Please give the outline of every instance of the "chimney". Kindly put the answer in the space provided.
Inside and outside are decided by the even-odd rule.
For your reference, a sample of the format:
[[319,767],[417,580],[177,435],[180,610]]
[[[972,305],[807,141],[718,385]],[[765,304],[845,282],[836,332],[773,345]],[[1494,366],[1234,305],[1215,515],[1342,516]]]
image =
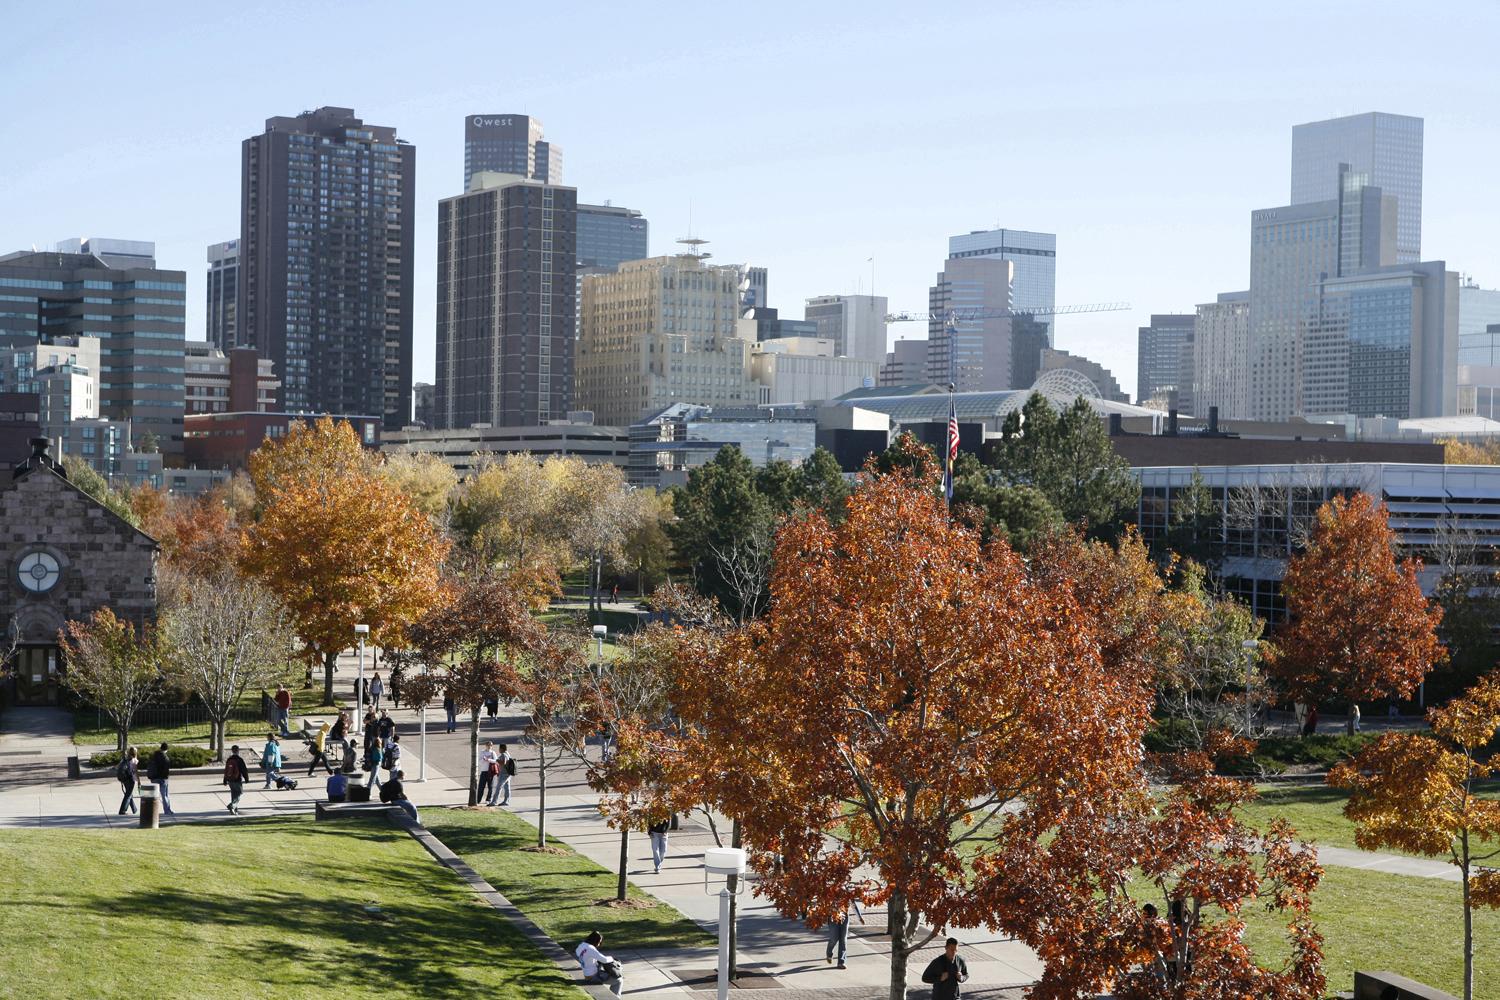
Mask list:
[[47,452],[50,446],[50,439],[46,437],[38,437],[28,439],[32,449],[31,460],[41,460],[44,464],[48,458]]
[[1218,406],[1210,406],[1208,413],[1207,433],[1211,435],[1215,435],[1219,432],[1218,417]]
[[1168,409],[1166,436],[1178,436],[1178,411],[1174,408]]

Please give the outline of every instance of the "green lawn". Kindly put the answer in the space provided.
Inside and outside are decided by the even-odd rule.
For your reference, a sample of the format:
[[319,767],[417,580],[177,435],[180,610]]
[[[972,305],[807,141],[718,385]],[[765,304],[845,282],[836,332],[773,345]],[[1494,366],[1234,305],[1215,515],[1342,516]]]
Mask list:
[[[598,865],[549,836],[549,844],[567,851],[560,855],[519,850],[536,844],[536,827],[508,812],[428,809],[423,812],[424,823],[441,840],[564,947],[570,949],[596,928],[607,940],[640,948],[695,946],[712,946],[715,939],[664,902],[646,909],[620,909],[596,904],[615,897],[617,874]],[[653,898],[630,886],[630,898],[649,902]]]
[[[1329,995],[1352,990],[1354,970],[1394,972],[1461,997],[1462,993],[1462,918],[1460,890],[1458,883],[1391,875],[1329,866],[1314,899],[1313,918],[1325,938],[1324,953]],[[1500,911],[1477,911],[1473,922],[1476,946],[1475,997],[1500,997]],[[1282,925],[1261,909],[1248,913],[1248,940],[1261,963],[1269,966],[1286,953]]]
[[[157,830],[0,830],[0,908],[7,938],[0,954],[0,989],[6,996],[115,997],[197,1000],[201,998],[464,998],[478,996],[574,999],[583,995],[500,915],[486,906],[406,834],[384,824],[356,821],[314,823],[311,817],[285,817],[222,823],[174,825]],[[366,903],[379,903],[387,919],[380,922],[364,913]]]
[[[1342,811],[1348,795],[1341,790],[1320,784],[1311,786],[1265,785],[1257,786],[1261,797],[1241,810],[1240,815],[1257,828],[1263,829],[1275,815],[1284,817],[1295,827],[1301,839],[1321,844],[1352,849],[1357,848],[1354,838],[1354,824],[1345,818]],[[1479,793],[1488,798],[1500,798],[1500,788],[1492,784]],[[1404,853],[1384,848],[1384,853]]]
[[[207,745],[210,735],[208,721],[174,725],[144,724],[130,730],[130,742],[141,747],[163,742]],[[81,746],[114,746],[116,741],[115,729],[108,716],[89,706],[80,706],[74,710],[74,744]],[[246,695],[239,704],[239,708],[254,714],[244,721],[230,719],[226,726],[226,735],[229,739],[263,737],[268,730],[268,721],[260,716],[260,694],[258,690]],[[304,715],[336,716],[336,709],[318,705],[321,695],[321,687],[310,690],[292,690],[293,702],[289,724],[294,730],[300,725],[299,718]],[[353,700],[335,695],[340,707],[348,708]]]

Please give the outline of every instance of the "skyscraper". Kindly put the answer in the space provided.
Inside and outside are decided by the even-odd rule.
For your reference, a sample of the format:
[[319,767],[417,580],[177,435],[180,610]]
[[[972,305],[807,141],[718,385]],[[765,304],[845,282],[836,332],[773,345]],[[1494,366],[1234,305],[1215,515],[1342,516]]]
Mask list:
[[648,255],[648,222],[640,211],[608,204],[602,205],[579,204],[577,211],[577,265],[580,274],[609,272],[625,261],[643,259]]
[[495,426],[530,426],[565,417],[571,402],[575,325],[576,190],[506,174],[483,172],[473,175],[468,193],[438,202],[437,374],[432,417],[438,429],[462,429],[481,422]]
[[894,343],[877,375],[877,384],[882,387],[928,384],[927,369],[929,346],[926,338],[899,339]]
[[1309,323],[1315,318],[1318,306],[1318,284],[1323,278],[1343,276],[1394,262],[1396,200],[1369,184],[1367,176],[1341,164],[1333,170],[1339,181],[1338,198],[1252,212],[1248,417],[1260,420],[1282,420],[1303,413],[1303,355]]
[[1459,291],[1459,364],[1474,366],[1500,366],[1500,332],[1491,331],[1489,327],[1500,325],[1500,290],[1483,289],[1471,279],[1461,283]]
[[508,173],[554,185],[562,184],[562,151],[543,139],[543,127],[541,121],[526,115],[499,114],[495,115],[469,115],[465,121],[465,149],[464,188],[466,192],[474,175],[481,172]]
[[[950,257],[929,292],[928,381],[941,385],[954,384],[959,391],[991,391],[1012,388],[1012,320],[1005,312],[1012,307],[1011,293],[1014,262],[996,257],[976,256],[960,258]],[[951,327],[947,318],[954,312],[960,317]]]
[[1170,406],[1179,409],[1185,389],[1182,383],[1184,353],[1192,350],[1195,316],[1191,314],[1151,314],[1149,326],[1138,328],[1137,382],[1137,403],[1141,404],[1154,397],[1167,399]]
[[1055,306],[1056,234],[1006,229],[995,229],[951,237],[949,241],[949,259],[974,257],[1009,261],[1013,263],[1011,298],[1013,308],[1018,312],[1033,310],[1046,311],[1037,320],[1047,325],[1049,345],[1055,342],[1054,317],[1049,313]]
[[1249,291],[1219,293],[1215,302],[1198,305],[1194,322],[1193,371],[1194,416],[1206,417],[1210,407],[1217,407],[1221,418],[1240,419],[1247,417],[1248,374],[1246,365],[1250,327]]
[[288,411],[381,416],[386,427],[397,429],[409,423],[411,410],[415,147],[398,139],[393,127],[365,125],[349,108],[325,107],[298,116],[267,119],[265,132],[244,141],[242,149],[242,205],[237,313],[238,340],[272,360],[282,379],[281,404]]
[[1424,122],[1421,118],[1377,112],[1373,112],[1294,126],[1292,139],[1291,204],[1296,205],[1334,200],[1340,196],[1338,165],[1347,164],[1352,172],[1365,174],[1367,183],[1396,198],[1396,232],[1395,263],[1412,263],[1421,260],[1421,231]]
[[[99,402],[101,416],[118,421],[130,421],[132,438],[137,442],[149,432],[164,452],[182,452],[184,398],[185,272],[142,266],[112,267],[93,253],[21,252],[0,256],[0,283],[8,299],[0,305],[0,347],[27,349],[4,351],[5,360],[15,359],[10,372],[0,368],[0,390],[36,392],[37,346],[73,338],[99,338]],[[124,262],[155,259],[151,243],[130,243],[145,252],[124,255]]]
[[206,316],[205,339],[222,351],[238,346],[236,318],[236,306],[239,266],[239,240],[230,240],[208,246],[207,254],[208,271],[206,277]]
[[826,295],[807,299],[804,317],[816,324],[817,337],[833,340],[835,355],[883,364],[886,359],[888,299],[883,296],[859,295]]

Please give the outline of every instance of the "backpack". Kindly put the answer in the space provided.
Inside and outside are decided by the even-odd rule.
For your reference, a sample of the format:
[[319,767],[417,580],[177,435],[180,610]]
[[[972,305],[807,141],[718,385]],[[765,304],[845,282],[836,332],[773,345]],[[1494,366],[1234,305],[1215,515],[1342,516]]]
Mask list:
[[400,760],[401,753],[401,749],[399,745],[392,745],[386,752],[384,756],[383,765],[387,771],[395,771]]
[[237,780],[241,779],[239,767],[236,759],[232,757],[226,761],[223,778],[225,782]]
[[122,758],[115,770],[117,779],[123,782],[128,779],[130,775],[129,764],[129,758]]
[[507,755],[505,766],[505,773],[508,777],[516,775],[516,770],[515,757]]

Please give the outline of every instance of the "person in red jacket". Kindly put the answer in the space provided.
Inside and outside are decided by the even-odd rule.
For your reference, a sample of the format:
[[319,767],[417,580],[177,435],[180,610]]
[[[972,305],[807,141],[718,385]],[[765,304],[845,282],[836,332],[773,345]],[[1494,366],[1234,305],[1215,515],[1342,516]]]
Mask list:
[[274,703],[277,709],[277,720],[280,730],[280,736],[290,736],[288,727],[289,715],[291,704],[291,696],[285,685],[280,685],[274,698]]

